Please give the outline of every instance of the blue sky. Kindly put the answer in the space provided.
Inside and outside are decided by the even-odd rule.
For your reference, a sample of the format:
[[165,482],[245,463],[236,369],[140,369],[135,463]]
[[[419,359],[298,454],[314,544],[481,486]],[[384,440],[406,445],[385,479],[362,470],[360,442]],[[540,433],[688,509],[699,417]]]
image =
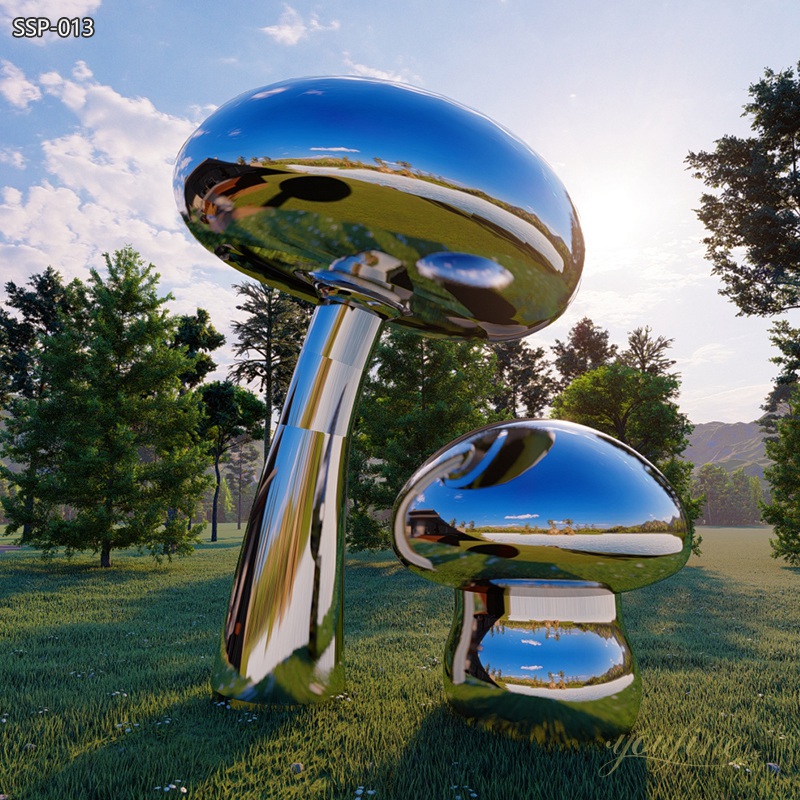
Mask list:
[[[101,253],[130,243],[160,269],[164,289],[175,293],[174,311],[185,313],[204,306],[225,333],[238,312],[232,285],[241,277],[190,240],[174,207],[170,183],[173,160],[185,139],[214,108],[244,91],[289,78],[312,75],[351,74],[400,80],[447,96],[489,115],[528,143],[555,168],[579,210],[587,241],[587,257],[581,289],[565,316],[529,341],[547,346],[585,315],[607,328],[620,345],[632,328],[649,323],[657,334],[675,338],[673,353],[683,377],[682,408],[693,421],[748,421],[756,418],[774,372],[765,320],[736,317],[736,307],[716,294],[719,285],[703,258],[702,229],[693,212],[702,188],[683,168],[687,150],[709,149],[722,134],[748,132],[741,114],[748,86],[768,68],[784,69],[800,61],[800,5],[794,0],[545,3],[538,0],[472,0],[383,4],[240,1],[225,4],[92,0],[0,0],[0,278],[22,282],[51,263],[67,277],[87,277],[89,266],[102,267]],[[18,16],[92,17],[95,29],[93,38],[14,39],[10,21]],[[231,359],[227,346],[220,366]]]

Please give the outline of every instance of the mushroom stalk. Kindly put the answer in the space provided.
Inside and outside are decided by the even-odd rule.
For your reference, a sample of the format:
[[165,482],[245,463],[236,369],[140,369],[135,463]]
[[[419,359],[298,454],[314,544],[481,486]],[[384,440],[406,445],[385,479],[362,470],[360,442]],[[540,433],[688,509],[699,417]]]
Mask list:
[[365,371],[383,323],[383,318],[365,308],[336,303],[324,303],[315,310],[265,466],[245,533],[212,683],[214,691],[226,697],[256,703],[307,703],[326,699],[344,690],[342,655],[343,631],[343,573],[349,433]]

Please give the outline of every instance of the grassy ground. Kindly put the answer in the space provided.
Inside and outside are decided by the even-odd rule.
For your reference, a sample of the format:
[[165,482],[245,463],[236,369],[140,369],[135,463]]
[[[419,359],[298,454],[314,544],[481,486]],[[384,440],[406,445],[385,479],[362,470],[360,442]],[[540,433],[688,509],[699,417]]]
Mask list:
[[389,553],[349,556],[346,577],[346,630],[347,694],[322,707],[240,711],[213,704],[208,691],[209,674],[239,546],[234,526],[223,526],[220,542],[203,545],[194,557],[159,566],[145,556],[116,554],[116,568],[102,572],[91,557],[45,562],[26,550],[0,554],[0,794],[14,800],[126,800],[171,795],[216,800],[335,798],[505,800],[524,798],[614,799],[800,798],[800,572],[769,558],[768,532],[758,529],[702,528],[704,555],[670,580],[623,596],[625,622],[642,670],[645,696],[633,736],[613,748],[590,746],[568,750],[543,748],[464,724],[443,703],[440,664],[452,610],[452,593],[407,573]]

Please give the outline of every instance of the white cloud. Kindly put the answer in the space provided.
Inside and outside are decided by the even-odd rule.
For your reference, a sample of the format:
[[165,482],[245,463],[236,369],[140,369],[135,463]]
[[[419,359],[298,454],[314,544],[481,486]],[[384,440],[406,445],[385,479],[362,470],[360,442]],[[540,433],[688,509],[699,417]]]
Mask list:
[[38,86],[29,80],[21,69],[9,61],[3,60],[0,69],[0,92],[10,104],[19,109],[27,109],[30,103],[40,100],[42,95]]
[[344,147],[338,146],[340,147],[314,147],[308,148],[312,151],[337,152],[353,152],[351,153],[361,152],[357,149],[355,149]]
[[503,518],[508,519],[517,519],[521,520],[537,518],[540,516],[537,514],[523,514],[521,515],[507,515]]
[[420,83],[420,79],[405,69],[398,72],[394,72],[381,69],[354,62],[346,51],[343,55],[344,64],[351,74],[363,77],[368,77],[396,82],[413,83]]
[[543,669],[543,665],[531,665],[529,666],[521,666],[521,669],[526,670],[534,671]]
[[542,643],[540,641],[529,639],[523,639],[520,643],[527,644],[534,646],[542,646]]
[[18,169],[24,169],[25,167],[26,161],[21,151],[9,148],[0,150],[0,163],[8,164]]
[[[51,264],[68,280],[77,277],[86,280],[90,266],[104,272],[103,254],[130,244],[161,273],[161,293],[171,291],[175,299],[168,304],[173,313],[194,313],[198,306],[206,309],[228,342],[213,355],[219,366],[211,378],[224,378],[234,355],[231,323],[238,298],[231,285],[247,279],[218,260],[189,235],[176,210],[172,186],[173,162],[178,151],[197,123],[160,112],[148,98],[123,96],[109,86],[97,82],[85,62],[78,62],[69,74],[46,72],[32,87],[55,98],[74,114],[73,121],[41,142],[41,164],[47,177],[23,189],[0,185],[0,272],[5,280],[21,284]],[[21,152],[0,150],[0,161],[25,164]],[[193,115],[203,113],[207,108],[192,108]]]
[[283,11],[279,19],[278,24],[261,28],[261,30],[271,37],[277,42],[284,45],[291,46],[308,37],[310,33],[321,31],[335,31],[340,28],[340,24],[336,19],[326,25],[321,23],[317,15],[313,13],[308,22],[304,21],[300,14],[288,4],[284,4]]
[[704,364],[723,363],[727,361],[735,355],[735,351],[730,347],[720,343],[710,343],[701,346],[694,350],[691,356],[687,359],[682,360],[680,366],[695,366]]
[[[102,255],[130,243],[160,271],[164,288],[175,292],[175,306],[192,311],[202,303],[216,319],[229,320],[235,304],[232,293],[223,291],[205,274],[219,272],[235,281],[238,276],[189,237],[177,212],[172,191],[172,163],[181,146],[194,127],[194,122],[159,112],[148,98],[129,98],[96,81],[85,62],[78,62],[68,77],[56,72],[45,73],[33,87],[54,97],[75,115],[74,123],[41,142],[41,155],[46,178],[22,191],[12,187],[0,187],[0,261],[4,280],[22,282],[51,263],[67,278],[86,277],[88,266],[103,267]],[[2,160],[20,161],[13,151],[3,151]]]
[[753,421],[761,412],[757,410],[773,386],[769,382],[746,385],[730,389],[714,386],[696,389],[692,391],[682,391],[680,401],[681,410],[695,423],[700,423],[716,421],[725,422]]

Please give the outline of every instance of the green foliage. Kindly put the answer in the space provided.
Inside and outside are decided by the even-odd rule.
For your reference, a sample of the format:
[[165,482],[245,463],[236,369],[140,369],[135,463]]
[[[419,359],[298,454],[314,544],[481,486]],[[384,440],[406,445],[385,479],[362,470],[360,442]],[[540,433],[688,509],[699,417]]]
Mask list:
[[623,364],[643,372],[659,375],[667,375],[669,370],[676,362],[665,354],[674,341],[663,336],[653,337],[649,326],[635,328],[628,336],[628,347],[619,356],[618,360]]
[[352,550],[388,542],[388,527],[377,522],[367,522],[360,518],[389,510],[404,483],[426,458],[456,437],[498,418],[491,408],[496,362],[493,354],[479,344],[427,338],[406,330],[389,328],[376,348],[375,365],[366,379],[351,447],[349,494],[352,504],[348,525],[348,543]]
[[552,373],[550,364],[547,360],[544,349],[540,347],[534,348],[528,346],[519,340],[491,344],[491,349],[495,355],[497,362],[495,377],[495,389],[491,399],[492,406],[497,414],[504,418],[538,417],[549,403],[558,384]]
[[680,384],[677,377],[645,373],[619,363],[613,363],[590,371],[575,379],[553,402],[553,416],[587,425],[617,438],[654,463],[664,462],[685,450],[692,427],[685,415],[680,413],[674,399],[678,393]]
[[774,323],[770,330],[770,340],[779,349],[780,354],[769,360],[780,367],[780,372],[775,380],[775,384],[761,407],[765,413],[759,421],[761,426],[767,437],[774,440],[777,436],[777,422],[785,413],[792,395],[796,389],[800,372],[800,329],[791,327],[785,319]]
[[204,452],[196,437],[200,411],[192,394],[181,394],[180,378],[193,364],[181,350],[170,347],[176,324],[162,307],[168,298],[157,297],[158,276],[152,265],[145,266],[136,252],[127,248],[105,256],[108,276],[105,280],[93,269],[88,285],[73,285],[69,302],[79,313],[60,317],[60,329],[41,338],[41,373],[48,376],[49,391],[38,399],[16,398],[0,442],[5,456],[17,464],[36,465],[17,474],[4,467],[3,474],[18,490],[15,496],[2,499],[12,534],[25,525],[23,541],[48,553],[62,546],[67,554],[86,549],[101,553],[101,566],[110,566],[112,548],[146,547],[155,555],[190,552],[201,527],[186,525],[206,484]]
[[693,493],[697,496],[701,495],[701,517],[706,525],[757,525],[761,518],[760,503],[763,494],[758,477],[746,475],[742,468],[730,473],[721,466],[709,463],[702,466],[693,482]]
[[181,376],[181,380],[185,387],[193,388],[200,384],[217,366],[208,353],[219,348],[225,341],[224,335],[218,332],[211,323],[209,313],[204,309],[198,308],[195,315],[184,315],[179,318],[176,332],[173,342],[173,347],[183,347],[193,364],[192,368]]
[[686,161],[695,176],[715,193],[703,193],[698,216],[710,234],[704,240],[714,273],[722,279],[724,286],[719,292],[738,305],[740,314],[767,316],[800,306],[800,229],[797,222],[800,209],[800,67],[797,76],[792,68],[777,73],[767,68],[763,78],[749,87],[750,102],[744,106],[744,115],[750,117],[753,136],[746,138],[725,136],[715,142],[715,150],[688,154]]
[[790,400],[788,414],[777,422],[777,440],[766,440],[766,453],[775,462],[764,471],[771,488],[771,503],[762,505],[763,520],[774,526],[775,539],[771,540],[774,558],[782,558],[792,565],[800,565],[800,470],[800,391],[795,391]]
[[234,353],[237,359],[230,371],[230,377],[239,382],[258,381],[266,406],[267,424],[264,431],[264,458],[269,450],[271,431],[270,422],[274,412],[279,411],[283,404],[309,322],[312,308],[310,304],[265,284],[248,282],[233,287],[245,300],[236,308],[249,314],[244,322],[234,321],[231,326],[237,338]]
[[209,451],[213,459],[215,474],[215,490],[212,503],[212,542],[217,540],[217,511],[222,480],[220,464],[229,450],[235,446],[244,436],[253,437],[263,435],[266,407],[255,394],[228,381],[216,381],[203,385],[199,390],[204,413],[200,425],[201,436],[207,443]]
[[[62,329],[61,317],[70,317],[76,322],[82,313],[77,281],[65,287],[59,273],[48,266],[44,273],[33,276],[28,282],[29,290],[10,282],[5,285],[8,306],[12,313],[0,308],[0,403],[13,418],[17,408],[23,408],[25,404],[18,406],[11,402],[15,398],[31,401],[43,399],[48,394],[50,378],[42,363],[42,343],[44,338],[59,333]],[[39,464],[35,451],[31,451],[28,457],[18,462],[26,474],[26,487],[18,499],[29,515],[33,513],[37,476],[43,467]],[[26,540],[30,534],[30,523],[24,523],[22,537]]]
[[29,290],[10,282],[5,284],[8,307],[17,313],[10,313],[5,309],[0,309],[0,398],[5,406],[12,394],[30,399],[41,396],[47,389],[46,377],[41,370],[41,338],[61,331],[61,318],[77,311],[71,289],[64,286],[61,275],[49,266],[44,273],[34,275],[28,282]]
[[616,354],[618,346],[609,344],[609,332],[596,325],[586,316],[575,324],[569,332],[567,342],[557,340],[552,348],[555,358],[555,365],[561,375],[561,388],[566,387],[572,380],[585,373],[610,362]]

